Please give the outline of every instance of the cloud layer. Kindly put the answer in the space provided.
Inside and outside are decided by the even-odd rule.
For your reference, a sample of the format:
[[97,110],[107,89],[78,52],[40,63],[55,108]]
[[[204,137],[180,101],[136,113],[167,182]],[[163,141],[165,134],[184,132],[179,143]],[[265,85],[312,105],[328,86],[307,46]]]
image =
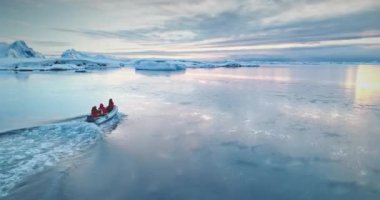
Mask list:
[[[380,1],[374,0],[297,0],[181,0],[177,1],[165,0],[131,0],[127,1],[117,0],[106,1],[96,0],[58,0],[54,1],[20,0],[11,1],[5,0],[0,3],[0,26],[9,28],[0,30],[0,38],[16,39],[22,39],[33,42],[37,49],[41,48],[51,54],[57,53],[65,48],[73,47],[85,51],[91,51],[133,57],[167,57],[199,59],[264,59],[279,58],[293,60],[325,60],[350,59],[354,58],[365,61],[380,60],[380,55],[376,56],[375,52],[379,50],[380,42],[380,11]],[[46,44],[52,44],[51,48]]]

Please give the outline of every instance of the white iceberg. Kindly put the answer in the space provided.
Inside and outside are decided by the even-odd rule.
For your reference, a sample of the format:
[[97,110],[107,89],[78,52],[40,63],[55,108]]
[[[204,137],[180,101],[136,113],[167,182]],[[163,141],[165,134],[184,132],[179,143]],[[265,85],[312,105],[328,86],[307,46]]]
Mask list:
[[65,51],[64,51],[61,56],[61,58],[66,59],[92,59],[93,57],[84,53],[77,51],[74,49],[69,49]]
[[117,61],[119,60],[111,56],[108,56],[100,54],[91,54],[75,50],[76,49],[69,49],[65,51],[64,51],[61,56],[62,59],[71,59],[82,60],[86,60],[105,61]]
[[58,71],[75,70],[82,71],[86,69],[82,66],[78,66],[74,64],[52,64],[54,65],[48,66],[45,68],[44,68],[45,70],[54,71]]
[[31,48],[23,41],[19,40],[20,41],[16,41],[11,44],[4,43],[0,43],[0,58],[14,58],[18,59],[19,58],[44,58],[44,56],[40,53],[35,51]]
[[136,70],[141,70],[160,71],[172,71],[183,70],[187,67],[185,65],[177,63],[175,63],[163,60],[140,60],[134,63],[134,65]]

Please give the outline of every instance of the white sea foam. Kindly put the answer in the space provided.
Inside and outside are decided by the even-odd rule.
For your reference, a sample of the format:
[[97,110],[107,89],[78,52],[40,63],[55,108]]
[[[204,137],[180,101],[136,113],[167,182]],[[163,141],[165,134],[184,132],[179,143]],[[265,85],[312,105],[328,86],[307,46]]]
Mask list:
[[82,120],[70,120],[72,121],[41,126],[32,128],[16,130],[7,132],[0,135],[0,197],[6,196],[12,188],[18,184],[26,177],[39,172],[49,167],[57,164],[60,160],[77,154],[86,150],[102,137],[102,133],[110,131],[118,121],[112,120],[108,123],[99,127],[94,124],[88,123]]

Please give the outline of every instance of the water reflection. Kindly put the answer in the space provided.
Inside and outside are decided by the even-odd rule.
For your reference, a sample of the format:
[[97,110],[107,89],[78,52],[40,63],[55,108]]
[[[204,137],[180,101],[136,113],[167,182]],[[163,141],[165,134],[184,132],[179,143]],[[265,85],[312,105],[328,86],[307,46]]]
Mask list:
[[27,81],[29,79],[30,73],[31,72],[25,72],[27,73],[21,72],[17,72],[17,70],[14,74],[16,79],[20,81]]
[[[291,80],[291,76],[289,68],[262,68],[253,70],[249,68],[248,69],[244,68],[240,69],[228,70],[225,69],[221,70],[217,69],[213,69],[212,73],[197,72],[197,71],[188,72],[185,74],[189,77],[200,77],[218,79],[229,79],[252,80],[265,80],[272,81],[287,82]],[[246,75],[241,75],[244,74]]]
[[[379,176],[380,172],[378,137],[379,127],[375,109],[367,109],[365,115],[350,108],[355,97],[366,96],[362,91],[370,91],[368,99],[373,99],[379,92],[378,70],[364,67],[335,68],[331,67],[312,67],[266,68],[256,68],[199,70],[191,68],[182,75],[152,77],[148,74],[138,74],[132,69],[76,74],[53,74],[33,75],[28,82],[28,87],[11,79],[0,79],[3,110],[0,114],[0,127],[25,126],[26,122],[36,125],[36,113],[41,111],[41,119],[64,118],[87,113],[89,104],[102,101],[112,95],[122,112],[128,114],[128,120],[124,120],[112,134],[104,136],[98,147],[91,150],[86,159],[72,162],[77,167],[70,169],[61,180],[54,174],[47,174],[56,184],[46,187],[38,183],[50,183],[39,176],[18,188],[20,200],[32,193],[59,194],[63,191],[70,195],[61,199],[101,199],[105,196],[118,195],[124,199],[153,199],[158,196],[165,199],[182,198],[209,199],[251,199],[253,192],[268,199],[292,198],[301,199],[348,199],[353,195],[374,199],[380,191]],[[277,189],[270,197],[264,187]],[[290,181],[289,187],[283,187],[280,183]],[[350,86],[346,91],[342,86],[344,81]],[[51,194],[44,199],[54,199]],[[93,176],[99,172],[101,176]]]
[[135,74],[137,74],[150,77],[160,76],[165,77],[169,77],[175,75],[185,74],[185,70],[171,71],[156,71],[140,70],[135,70]]
[[355,101],[358,103],[363,104],[367,104],[376,102],[380,100],[380,69],[379,67],[371,66],[359,66],[357,70],[356,76],[355,87]]

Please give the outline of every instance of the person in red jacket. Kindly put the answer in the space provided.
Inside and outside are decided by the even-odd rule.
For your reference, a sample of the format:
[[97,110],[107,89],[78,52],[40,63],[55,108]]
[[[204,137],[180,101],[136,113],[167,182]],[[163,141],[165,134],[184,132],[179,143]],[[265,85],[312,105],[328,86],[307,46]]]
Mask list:
[[93,106],[91,110],[91,117],[94,119],[98,117],[99,117],[100,113],[99,112],[96,108],[96,106]]
[[112,111],[114,107],[114,103],[111,97],[109,100],[109,102],[107,107],[107,111],[110,112]]
[[99,107],[100,115],[105,115],[109,112],[107,110],[102,103],[101,103]]

